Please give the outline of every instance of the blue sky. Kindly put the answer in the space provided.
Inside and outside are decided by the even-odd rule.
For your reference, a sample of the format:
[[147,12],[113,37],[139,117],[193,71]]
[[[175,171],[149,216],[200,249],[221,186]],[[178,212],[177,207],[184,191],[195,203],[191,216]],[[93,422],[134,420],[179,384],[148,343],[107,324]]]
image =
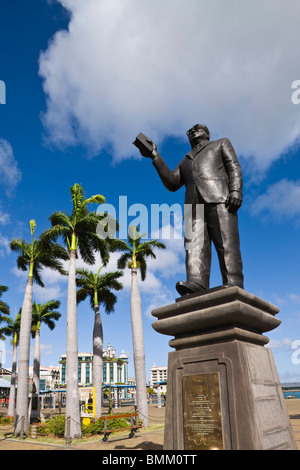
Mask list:
[[[118,210],[120,196],[126,196],[128,207],[139,202],[150,210],[151,204],[183,204],[184,188],[172,194],[163,187],[150,161],[141,157],[131,143],[141,130],[154,140],[169,166],[173,169],[190,148],[184,132],[198,121],[207,124],[214,139],[228,137],[237,151],[244,175],[244,202],[239,214],[240,233],[246,290],[275,304],[280,308],[281,325],[268,335],[281,381],[300,381],[300,364],[294,363],[296,341],[300,339],[299,239],[300,227],[300,187],[299,166],[300,106],[292,102],[292,82],[300,79],[299,22],[299,2],[290,0],[287,5],[280,1],[229,2],[189,0],[189,6],[178,0],[117,0],[113,2],[106,0],[12,0],[0,6],[0,79],[6,83],[6,104],[0,104],[0,283],[10,288],[3,298],[10,306],[12,316],[22,305],[26,276],[16,269],[16,256],[8,250],[8,242],[15,237],[30,239],[29,221],[34,218],[37,223],[36,236],[49,226],[48,216],[56,210],[71,210],[69,189],[75,182],[81,183],[87,196],[100,193]],[[153,331],[150,311],[155,307],[173,302],[177,296],[175,283],[185,279],[183,241],[166,239],[167,250],[149,263],[147,281],[140,283],[143,311],[147,377],[153,364],[167,366],[168,338]],[[67,280],[47,271],[44,276],[46,290],[34,289],[34,296],[37,301],[55,298],[60,300],[62,317],[53,333],[42,326],[42,365],[57,365],[60,355],[65,353]],[[120,354],[124,350],[130,359],[130,372],[133,376],[133,360],[130,318],[130,274],[126,272],[123,279],[124,289],[119,295],[115,313],[107,316],[103,311],[104,345],[111,343]],[[78,306],[78,333],[79,352],[92,351],[93,314],[87,302]],[[214,254],[211,279],[212,288],[222,283]],[[5,366],[10,367],[11,347],[7,339]],[[116,259],[112,256],[111,268],[115,269]]]

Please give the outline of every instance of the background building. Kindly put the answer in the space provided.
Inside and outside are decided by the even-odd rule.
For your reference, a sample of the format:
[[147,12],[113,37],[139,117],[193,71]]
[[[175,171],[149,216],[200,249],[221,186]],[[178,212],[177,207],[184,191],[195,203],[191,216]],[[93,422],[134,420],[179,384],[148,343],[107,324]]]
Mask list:
[[[120,398],[126,398],[130,395],[134,388],[133,379],[128,378],[128,358],[123,350],[121,355],[117,357],[115,348],[108,344],[107,348],[103,350],[103,388],[112,386],[120,388]],[[78,353],[78,381],[79,387],[87,387],[92,385],[93,381],[93,353]],[[64,387],[66,384],[66,354],[62,354],[60,362],[60,385]]]
[[[57,388],[57,387],[60,382],[60,369],[57,365],[56,367],[52,365],[48,367],[42,366],[40,366],[40,391]],[[29,375],[30,379],[32,379],[33,373],[33,366],[29,367]]]
[[158,367],[154,362],[154,364],[150,371],[150,387],[157,391],[157,393],[164,394],[166,394],[167,386],[167,372],[168,368],[166,367]]
[[4,406],[6,402],[7,404],[10,390],[11,382],[11,371],[7,369],[0,367],[0,406]]

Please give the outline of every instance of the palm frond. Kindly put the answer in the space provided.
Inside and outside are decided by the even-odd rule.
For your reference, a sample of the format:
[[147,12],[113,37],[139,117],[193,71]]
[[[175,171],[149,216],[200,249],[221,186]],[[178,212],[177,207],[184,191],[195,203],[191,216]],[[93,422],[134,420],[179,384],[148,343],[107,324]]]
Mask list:
[[97,203],[100,204],[104,204],[106,201],[105,197],[99,194],[95,195],[94,195],[84,201],[84,205]]
[[1,327],[0,330],[0,338],[1,340],[5,340],[6,337],[9,336],[13,335],[12,324],[13,326],[13,321],[9,316],[5,316],[1,317],[0,315],[0,321],[7,324],[6,325],[6,326]]
[[2,317],[2,322],[6,323],[6,326],[3,326],[0,330],[0,337],[3,341],[6,337],[12,336],[13,338],[15,333],[19,336],[20,328],[20,314],[18,314],[14,321],[10,316],[6,316]]
[[89,296],[90,299],[93,298],[93,291],[89,292],[89,290],[87,288],[83,287],[82,288],[77,290],[76,295],[77,303],[79,303],[85,300]]
[[55,225],[59,226],[72,229],[74,228],[71,223],[71,219],[69,215],[64,211],[56,211],[49,217],[52,227],[57,226]]
[[119,245],[126,252],[121,255],[118,261],[117,267],[124,270],[127,264],[131,268],[135,265],[129,262],[131,258],[135,258],[136,266],[140,269],[141,275],[142,280],[145,280],[146,276],[147,268],[146,257],[156,258],[156,254],[154,252],[155,248],[163,249],[167,247],[162,243],[157,240],[147,240],[143,242],[141,241],[145,234],[140,234],[138,230],[137,226],[130,226],[130,229],[128,238],[129,244],[125,243]]
[[141,256],[137,257],[137,262],[138,260],[141,276],[142,281],[144,281],[146,277],[147,269],[147,264],[144,256]]
[[60,308],[61,302],[58,300],[57,300],[52,299],[41,305],[41,315],[45,315],[49,312],[55,312],[55,308],[56,309]]
[[[5,315],[9,315],[10,313],[10,309],[7,303],[0,301],[0,313],[5,314]],[[0,298],[2,297],[3,293],[8,291],[8,287],[6,286],[0,286]],[[1,314],[0,315],[0,322],[1,320]]]
[[99,301],[99,305],[103,305],[104,308],[106,313],[109,314],[115,311],[115,305],[117,301],[117,298],[115,294],[108,289],[104,289],[101,291],[101,295]]
[[35,302],[33,303],[32,316],[32,329],[33,337],[37,329],[37,323],[45,323],[52,331],[55,326],[55,322],[62,316],[56,309],[60,307],[60,301],[52,299],[43,304],[38,304]]
[[111,291],[112,289],[118,291],[123,288],[122,284],[117,280],[123,275],[123,271],[115,271],[106,273],[99,275],[100,268],[97,274],[95,274],[91,271],[81,268],[76,271],[76,283],[79,288],[77,291],[77,302],[80,302],[89,297],[90,305],[94,310],[94,295],[96,290],[98,298],[98,304],[103,304],[107,313],[111,312],[117,300],[116,296]]
[[72,233],[72,228],[61,224],[56,224],[46,230],[42,233],[40,238],[44,246],[47,246],[50,242],[54,242],[58,239],[57,238],[61,236],[65,239]]
[[123,253],[120,257],[117,262],[117,265],[118,269],[125,269],[130,261],[131,261],[132,257],[132,253]]
[[42,322],[46,324],[51,331],[55,328],[55,322],[59,320],[60,317],[61,319],[61,315],[59,312],[53,311],[45,314],[42,318]]
[[[8,304],[2,301],[0,301],[0,313],[7,315],[11,314],[10,313],[10,309]],[[1,320],[1,316],[0,314],[0,318]]]
[[6,286],[1,286],[0,284],[0,297],[1,297],[3,293],[8,291],[8,287]]
[[124,275],[122,271],[115,271],[113,272],[109,272],[102,275],[97,278],[97,285],[100,292],[102,288],[106,288],[113,289],[117,291],[121,290],[124,286],[117,280]]
[[10,249],[18,254],[17,261],[17,267],[22,270],[25,271],[27,270],[30,262],[32,252],[32,248],[30,244],[23,239],[17,238],[19,239],[13,239],[10,243]]
[[76,271],[76,283],[77,287],[85,287],[85,289],[89,289],[93,291],[95,283],[95,277],[94,273],[83,268],[78,268]]

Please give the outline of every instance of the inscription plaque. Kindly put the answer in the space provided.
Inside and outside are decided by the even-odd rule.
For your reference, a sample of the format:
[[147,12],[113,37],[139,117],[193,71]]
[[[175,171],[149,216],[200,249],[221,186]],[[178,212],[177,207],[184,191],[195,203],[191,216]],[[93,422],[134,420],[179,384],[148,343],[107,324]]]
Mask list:
[[183,402],[184,424],[184,450],[223,450],[222,422],[220,396],[219,373],[205,373],[183,377]]

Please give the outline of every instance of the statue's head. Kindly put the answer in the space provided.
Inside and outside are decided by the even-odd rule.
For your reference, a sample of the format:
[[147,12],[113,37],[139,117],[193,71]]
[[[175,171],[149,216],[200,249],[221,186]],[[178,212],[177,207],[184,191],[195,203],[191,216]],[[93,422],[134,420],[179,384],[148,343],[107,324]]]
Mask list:
[[202,124],[196,124],[186,132],[187,135],[192,146],[197,142],[200,140],[209,140],[210,138],[210,134],[209,130],[206,125]]

